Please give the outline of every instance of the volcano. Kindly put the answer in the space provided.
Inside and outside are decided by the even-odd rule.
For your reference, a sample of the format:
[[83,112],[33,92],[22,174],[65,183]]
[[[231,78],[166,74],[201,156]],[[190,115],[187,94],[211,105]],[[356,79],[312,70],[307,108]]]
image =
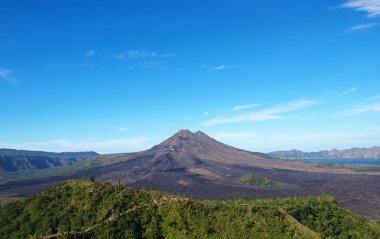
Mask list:
[[250,164],[264,160],[270,159],[270,157],[262,153],[250,152],[235,148],[217,141],[200,131],[194,133],[188,130],[181,130],[160,144],[143,153],[148,156],[157,164],[160,162],[169,161],[172,163],[169,168],[193,166],[195,165],[204,164],[208,161],[227,164]]
[[[235,148],[217,141],[200,131],[196,132],[192,132],[188,130],[180,130],[171,137],[148,150],[123,156],[117,155],[111,155],[104,160],[113,160],[116,156],[120,162],[94,172],[103,180],[113,182],[117,180],[127,185],[132,184],[135,186],[160,185],[166,187],[176,185],[188,186],[189,185],[200,185],[205,183],[220,182],[226,183],[232,177],[237,177],[244,173],[236,168],[244,168],[243,166],[251,165],[270,160],[271,158],[263,153],[251,152]],[[168,185],[168,177],[172,185]]]

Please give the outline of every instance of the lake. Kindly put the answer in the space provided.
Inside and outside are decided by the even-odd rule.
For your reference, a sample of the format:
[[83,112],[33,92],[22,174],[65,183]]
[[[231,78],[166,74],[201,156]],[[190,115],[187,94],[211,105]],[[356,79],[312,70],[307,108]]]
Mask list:
[[380,159],[365,159],[357,158],[355,159],[302,159],[302,161],[307,162],[326,163],[331,163],[348,164],[367,164],[380,165]]

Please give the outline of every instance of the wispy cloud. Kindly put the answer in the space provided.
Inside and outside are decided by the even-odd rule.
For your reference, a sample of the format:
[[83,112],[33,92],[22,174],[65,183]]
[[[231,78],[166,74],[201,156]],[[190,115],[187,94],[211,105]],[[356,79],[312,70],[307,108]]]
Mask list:
[[176,56],[176,54],[161,54],[154,51],[149,51],[142,49],[140,50],[136,50],[124,51],[113,56],[116,58],[121,60],[124,59],[134,59],[153,58],[167,58]]
[[349,89],[338,94],[338,96],[343,96],[351,94],[357,91],[359,89],[355,87],[353,87]]
[[145,50],[132,50],[127,53],[128,58],[145,58],[151,56],[151,52],[149,52]]
[[[243,67],[239,65],[230,65],[230,66],[223,64],[219,64],[221,65],[214,66],[207,68],[211,71],[219,71],[229,69]],[[200,67],[203,68],[205,68],[205,66]]]
[[218,71],[223,70],[227,68],[227,65],[226,67],[223,63],[222,65],[214,66],[215,67],[210,67],[209,70],[214,71]]
[[131,152],[146,149],[151,146],[149,144],[149,139],[144,137],[137,137],[135,138],[127,138],[104,140],[100,140],[98,141],[93,139],[81,141],[74,141],[65,139],[53,140],[42,142],[29,142],[17,144],[9,145],[11,144],[0,144],[0,147],[5,147],[19,149],[33,150],[52,151],[56,152],[77,151],[95,151],[101,153]]
[[379,25],[378,23],[368,23],[366,24],[360,24],[352,27],[347,30],[354,31],[363,31]]
[[238,110],[249,109],[257,106],[259,104],[247,104],[243,105],[238,105],[233,107],[232,110]]
[[161,66],[166,62],[163,61],[145,61],[147,62],[142,62],[139,66],[144,69],[149,69]]
[[344,111],[337,115],[340,117],[351,116],[360,114],[370,112],[380,112],[380,103],[376,103],[372,104],[360,105]]
[[342,7],[347,8],[351,8],[357,11],[365,12],[369,18],[377,17],[380,16],[380,0],[350,0],[343,4]]
[[191,118],[189,115],[180,115],[182,116],[177,116],[178,118],[183,120],[187,120]]
[[92,57],[96,55],[96,51],[92,49],[90,50],[89,50],[85,52],[85,56],[90,57]]
[[220,141],[231,145],[240,148],[253,151],[266,152],[281,150],[300,149],[298,150],[310,151],[329,150],[333,148],[340,148],[340,149],[356,147],[365,147],[377,145],[378,141],[379,129],[372,129],[369,131],[346,131],[339,131],[307,132],[299,134],[285,133],[260,133],[252,131],[242,132],[217,132],[211,136]]
[[376,95],[374,96],[369,98],[369,100],[373,100],[380,99],[380,95]]
[[128,128],[123,127],[118,129],[118,130],[122,132],[125,132],[131,130]]
[[220,141],[225,141],[242,140],[250,139],[255,138],[260,136],[255,132],[253,131],[249,131],[247,132],[221,132],[215,133],[212,137]]
[[338,92],[331,92],[334,97],[342,97],[348,95],[349,95],[356,92],[357,90],[358,92],[358,88],[354,87],[352,87],[349,89],[344,91]]
[[17,82],[17,80],[15,76],[14,76],[12,71],[4,68],[0,67],[0,79],[2,79],[12,84],[16,84]]
[[230,117],[218,117],[207,121],[202,124],[208,126],[212,126],[222,124],[230,123],[249,122],[254,122],[270,120],[279,119],[283,118],[288,117],[287,113],[294,112],[314,105],[319,102],[312,100],[301,99],[296,101],[266,109],[258,111],[251,113],[237,115]]
[[94,63],[88,62],[74,64],[60,63],[52,63],[49,61],[48,60],[45,64],[46,67],[49,68],[53,69],[68,68],[80,68],[95,69],[96,65]]
[[356,87],[350,87],[352,88],[342,91],[328,91],[329,96],[334,97],[341,97],[349,95],[354,93],[358,91],[358,88]]

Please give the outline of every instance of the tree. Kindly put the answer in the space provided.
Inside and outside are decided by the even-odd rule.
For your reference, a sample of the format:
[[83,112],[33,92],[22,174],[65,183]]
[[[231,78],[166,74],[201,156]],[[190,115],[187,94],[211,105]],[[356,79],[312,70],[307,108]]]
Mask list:
[[95,182],[95,177],[96,176],[92,175],[90,176],[89,176],[88,180],[92,182]]

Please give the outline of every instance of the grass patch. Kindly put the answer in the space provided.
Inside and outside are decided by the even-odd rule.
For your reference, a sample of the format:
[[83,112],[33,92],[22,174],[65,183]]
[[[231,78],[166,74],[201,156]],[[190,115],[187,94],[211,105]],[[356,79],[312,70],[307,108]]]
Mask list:
[[334,169],[347,169],[356,172],[380,172],[380,166],[359,166],[347,165],[332,163],[320,163],[315,166],[319,168]]
[[354,171],[357,172],[380,172],[380,167],[356,167],[351,169]]
[[316,166],[316,167],[321,168],[335,169],[339,169],[343,168],[343,165],[342,164],[328,163],[318,163]]
[[251,173],[247,174],[246,174],[239,178],[239,183],[252,185],[261,187],[270,186],[278,186],[283,185],[283,184],[279,182],[273,181],[262,176]]

